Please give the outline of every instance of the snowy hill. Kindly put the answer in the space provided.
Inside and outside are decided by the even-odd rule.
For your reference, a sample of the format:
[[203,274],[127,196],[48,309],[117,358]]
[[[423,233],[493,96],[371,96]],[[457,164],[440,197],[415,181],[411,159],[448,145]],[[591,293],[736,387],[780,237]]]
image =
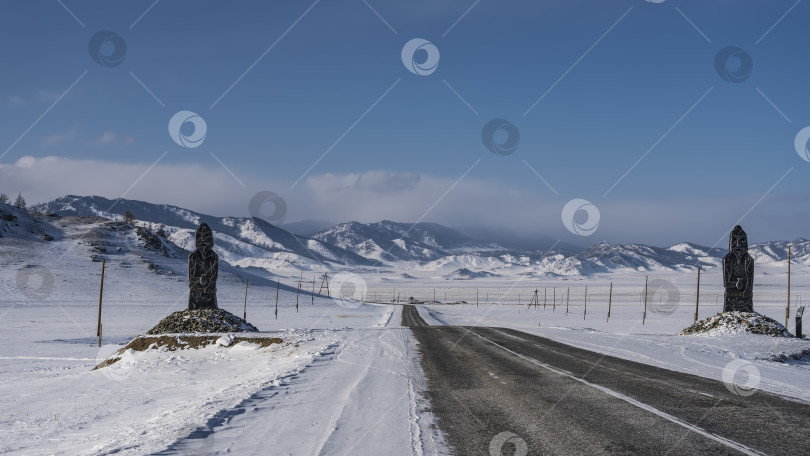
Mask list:
[[[76,217],[101,217],[120,222],[125,212],[130,211],[144,230],[143,234],[162,232],[166,237],[140,241],[172,256],[194,248],[193,230],[202,222],[208,223],[214,231],[221,258],[232,266],[244,268],[260,268],[273,274],[303,270],[329,270],[335,268],[377,268],[406,268],[423,271],[433,277],[446,276],[460,270],[509,276],[535,277],[539,276],[560,277],[589,276],[617,271],[630,272],[675,272],[718,267],[727,248],[709,248],[685,242],[666,248],[635,244],[624,245],[600,243],[583,250],[574,250],[558,247],[552,250],[505,248],[499,244],[472,238],[457,230],[433,223],[408,224],[385,221],[374,223],[347,222],[325,229],[310,236],[300,236],[256,218],[216,217],[173,206],[121,199],[114,200],[98,197],[66,196],[48,203],[33,206],[32,211]],[[41,242],[60,237],[60,231],[49,226],[53,218],[2,205],[0,209],[0,235]],[[810,265],[810,240],[798,239],[792,242],[776,241],[751,245],[750,251],[759,266],[776,265],[786,262],[788,244],[792,245],[793,263]],[[103,228],[113,230],[113,224]]]
[[[0,268],[17,277],[9,283],[28,283],[24,279],[29,276],[41,276],[41,296],[46,296],[53,291],[57,281],[63,289],[78,290],[81,295],[97,286],[95,276],[98,272],[102,259],[106,260],[106,269],[120,280],[140,284],[161,283],[161,287],[173,290],[167,294],[181,293],[186,289],[187,259],[190,250],[176,244],[167,233],[158,234],[145,224],[133,224],[96,216],[73,216],[45,215],[0,204]],[[245,279],[249,279],[251,284],[275,287],[277,275],[264,268],[257,268],[250,264],[234,264],[228,261],[219,261],[220,281],[225,287],[229,284],[243,284]],[[120,294],[135,300],[141,293],[132,293],[130,289]],[[293,285],[281,283],[281,290],[296,291]],[[165,278],[164,282],[153,282],[156,275]],[[38,294],[23,292],[25,296]],[[76,275],[72,280],[64,279]]]
[[0,203],[0,238],[6,237],[30,240],[51,241],[59,235],[59,231],[50,224],[48,217],[32,214],[25,210],[17,208],[6,204]]
[[259,218],[215,217],[168,205],[121,199],[111,200],[96,196],[82,197],[69,195],[47,203],[33,206],[32,210],[66,216],[98,216],[121,221],[126,212],[131,212],[139,222],[146,223],[156,232],[162,226],[171,241],[187,250],[193,250],[194,231],[200,223],[206,222],[215,233],[217,245],[223,259],[233,264],[239,263],[243,266],[253,266],[266,267],[275,264],[295,264],[310,265],[314,263],[329,262],[347,265],[359,265],[370,264],[369,260],[348,251],[325,244],[313,239],[294,235]]
[[603,268],[607,271],[618,269],[630,269],[640,271],[694,269],[698,267],[713,266],[719,264],[717,260],[727,253],[720,249],[710,249],[684,243],[668,248],[662,248],[636,244],[630,245],[614,245],[602,243],[594,245],[575,256],[579,259],[591,263],[594,268]]
[[370,260],[387,261],[432,261],[448,255],[465,252],[478,253],[505,250],[500,245],[473,240],[456,230],[433,223],[422,223],[412,224],[387,221],[366,224],[357,222],[344,223],[314,234],[313,238],[351,251]]

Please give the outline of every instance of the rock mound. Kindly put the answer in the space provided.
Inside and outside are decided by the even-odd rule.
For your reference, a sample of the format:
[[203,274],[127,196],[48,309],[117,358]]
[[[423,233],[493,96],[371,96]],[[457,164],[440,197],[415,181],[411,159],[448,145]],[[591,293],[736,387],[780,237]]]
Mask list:
[[195,310],[186,310],[175,312],[165,318],[145,334],[151,335],[185,333],[212,333],[235,332],[259,332],[256,327],[244,320],[222,309],[197,309]]
[[766,335],[776,337],[793,337],[782,324],[768,317],[755,312],[742,312],[734,311],[720,313],[700,321],[690,326],[679,333],[681,335],[705,334],[710,335],[753,334]]

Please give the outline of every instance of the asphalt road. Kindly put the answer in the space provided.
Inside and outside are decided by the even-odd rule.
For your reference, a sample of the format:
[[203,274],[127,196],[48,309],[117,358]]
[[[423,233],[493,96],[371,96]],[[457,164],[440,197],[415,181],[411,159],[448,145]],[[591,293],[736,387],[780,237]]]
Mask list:
[[403,306],[402,324],[411,328],[420,345],[422,365],[428,380],[431,408],[456,455],[594,455],[598,454],[703,455],[771,454],[776,455],[810,455],[810,406],[759,391],[747,397],[734,394],[721,382],[590,352],[529,334],[503,328],[428,326],[413,306]]

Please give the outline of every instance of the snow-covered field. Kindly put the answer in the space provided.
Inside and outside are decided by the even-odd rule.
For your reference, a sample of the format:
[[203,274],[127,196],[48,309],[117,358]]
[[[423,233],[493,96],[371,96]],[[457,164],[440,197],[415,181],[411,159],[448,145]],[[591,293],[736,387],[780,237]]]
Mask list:
[[[214,453],[249,454],[437,454],[444,448],[422,396],[426,385],[415,353],[416,345],[408,330],[400,327],[400,309],[395,306],[356,303],[301,294],[297,312],[295,284],[289,279],[279,293],[278,319],[275,315],[276,288],[267,280],[248,289],[247,319],[268,336],[283,338],[283,344],[260,348],[250,344],[168,352],[135,352],[109,367],[93,371],[93,367],[138,335],[144,333],[167,315],[186,306],[188,288],[182,275],[183,261],[140,252],[122,254],[107,262],[105,275],[102,348],[97,347],[96,328],[101,263],[88,260],[87,247],[68,240],[46,244],[41,250],[17,239],[3,239],[3,266],[0,277],[0,454],[201,454]],[[244,304],[244,282],[229,268],[221,268],[218,294],[220,307],[241,316]],[[148,264],[158,264],[165,273],[155,274]]]
[[[4,308],[0,379],[1,410],[0,421],[0,454],[17,454],[195,454],[230,452],[234,454],[260,454],[272,449],[272,454],[415,454],[435,454],[442,446],[421,396],[426,386],[414,354],[416,347],[407,329],[399,328],[399,307],[364,304],[352,310],[322,301],[306,305],[297,316],[294,308],[283,307],[280,316],[288,322],[277,324],[270,309],[256,310],[252,320],[270,336],[282,338],[285,343],[264,348],[244,342],[230,347],[210,346],[197,350],[132,352],[110,367],[92,371],[93,367],[154,322],[152,315],[163,313],[162,306],[112,306],[106,310],[105,345],[98,349],[95,337],[87,337],[95,311],[74,306],[29,305]],[[279,326],[296,326],[302,329],[281,330]]]

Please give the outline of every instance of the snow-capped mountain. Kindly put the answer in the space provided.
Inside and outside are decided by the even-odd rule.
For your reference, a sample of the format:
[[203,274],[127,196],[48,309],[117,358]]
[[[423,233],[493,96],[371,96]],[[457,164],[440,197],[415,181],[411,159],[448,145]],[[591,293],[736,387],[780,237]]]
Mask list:
[[[114,200],[98,197],[66,196],[48,203],[32,206],[32,212],[105,220],[97,229],[107,233],[103,236],[114,237],[115,228],[127,211],[132,213],[141,229],[127,235],[158,253],[165,251],[181,257],[194,248],[194,231],[200,222],[208,223],[214,229],[219,257],[234,267],[262,269],[271,273],[287,269],[322,270],[352,268],[390,269],[394,273],[402,266],[438,277],[456,278],[458,271],[471,271],[464,278],[504,276],[586,276],[617,271],[634,272],[673,272],[718,267],[726,251],[725,247],[709,248],[689,243],[681,243],[665,248],[636,244],[623,245],[600,243],[583,250],[556,248],[552,250],[506,248],[498,244],[474,239],[454,229],[433,223],[408,224],[385,221],[374,223],[349,222],[340,224],[308,236],[298,236],[258,218],[215,217],[173,206],[120,199]],[[15,233],[13,237],[41,243],[62,235],[52,222],[59,218],[37,215],[0,204],[0,237]],[[776,241],[750,245],[750,252],[760,266],[783,264],[787,258],[787,247],[791,244],[794,263],[810,265],[810,240],[798,239],[792,242]]]
[[96,216],[119,220],[129,211],[139,223],[146,224],[155,231],[162,229],[173,243],[187,250],[194,250],[194,231],[200,223],[207,223],[215,233],[218,250],[225,261],[243,266],[271,267],[276,263],[329,262],[347,265],[360,265],[371,264],[369,260],[346,250],[323,243],[315,239],[294,235],[259,218],[231,217],[214,217],[174,206],[122,199],[111,200],[96,196],[84,197],[69,195],[47,203],[31,206],[33,211],[64,216]]
[[370,260],[383,261],[432,261],[446,256],[465,252],[480,253],[506,250],[501,246],[472,239],[453,229],[434,223],[419,223],[415,224],[399,223],[386,220],[381,222],[367,224],[356,222],[343,223],[311,235],[314,239],[346,249]]
[[616,245],[601,243],[592,246],[576,255],[579,260],[589,262],[594,269],[602,269],[606,272],[613,269],[625,268],[639,270],[690,269],[708,266],[714,266],[726,252],[718,248],[710,249],[686,243],[678,244],[669,248],[662,248],[636,244],[630,245]]

